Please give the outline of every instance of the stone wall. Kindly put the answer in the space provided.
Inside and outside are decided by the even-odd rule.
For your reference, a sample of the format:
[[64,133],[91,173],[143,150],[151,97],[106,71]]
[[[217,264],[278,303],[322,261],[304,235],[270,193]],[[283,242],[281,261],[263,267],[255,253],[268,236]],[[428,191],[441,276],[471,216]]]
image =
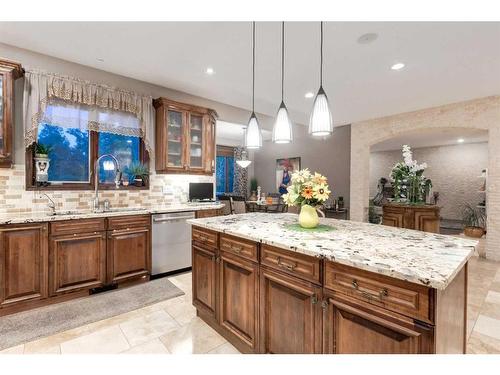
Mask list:
[[404,133],[421,129],[444,128],[471,128],[488,130],[488,177],[487,192],[488,232],[486,238],[486,253],[489,258],[500,260],[500,96],[494,96],[401,114],[351,124],[351,175],[350,194],[351,220],[367,221],[369,194],[370,158],[370,146]]
[[[420,163],[425,162],[429,165],[425,172],[425,176],[433,181],[433,192],[440,192],[438,204],[441,208],[440,214],[443,219],[460,220],[462,207],[465,203],[476,205],[484,199],[484,193],[480,192],[485,180],[478,177],[482,170],[487,168],[488,162],[488,146],[486,142],[481,143],[448,145],[443,146],[418,148],[412,149],[414,159]],[[401,150],[374,152],[370,153],[370,198],[377,193],[378,180],[382,177],[389,179],[390,172],[394,164],[402,160]]]
[[[25,166],[19,164],[10,169],[0,169],[0,215],[6,213],[23,213],[48,211],[48,200],[42,193],[48,194],[54,201],[58,210],[87,210],[91,208],[91,202],[94,195],[94,190],[78,191],[51,191],[41,190],[25,191]],[[150,179],[150,187],[146,190],[126,190],[122,187],[118,190],[103,190],[99,192],[100,199],[109,199],[112,207],[143,207],[147,208],[174,205],[186,202],[188,198],[189,182],[214,182],[214,176],[178,175],[169,175],[151,174]]]

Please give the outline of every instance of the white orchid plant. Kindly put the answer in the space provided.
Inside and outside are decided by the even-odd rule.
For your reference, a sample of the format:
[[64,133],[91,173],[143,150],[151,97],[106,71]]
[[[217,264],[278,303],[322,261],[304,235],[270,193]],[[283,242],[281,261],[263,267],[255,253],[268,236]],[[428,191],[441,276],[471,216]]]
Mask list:
[[323,204],[329,197],[331,192],[327,183],[327,178],[319,173],[315,172],[313,175],[307,168],[292,173],[291,178],[291,184],[287,189],[287,193],[282,195],[285,203],[290,206],[299,206],[306,205],[317,206]]
[[427,167],[427,163],[418,164],[417,160],[413,160],[413,154],[409,145],[403,145],[402,149],[403,161],[395,164],[391,171],[391,177],[393,181],[395,200],[399,202],[407,202],[417,204],[425,202],[425,196],[432,185],[431,180],[426,178],[423,173]]

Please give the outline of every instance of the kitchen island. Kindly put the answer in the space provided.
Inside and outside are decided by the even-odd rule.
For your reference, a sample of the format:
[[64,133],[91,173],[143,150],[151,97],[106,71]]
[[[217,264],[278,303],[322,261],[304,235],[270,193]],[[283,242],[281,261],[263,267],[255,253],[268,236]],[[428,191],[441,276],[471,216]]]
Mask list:
[[464,353],[466,340],[467,276],[467,263],[478,242],[461,238],[363,223],[321,218],[322,231],[301,231],[292,226],[297,222],[297,215],[253,213],[192,220],[193,302],[199,316],[244,353]]

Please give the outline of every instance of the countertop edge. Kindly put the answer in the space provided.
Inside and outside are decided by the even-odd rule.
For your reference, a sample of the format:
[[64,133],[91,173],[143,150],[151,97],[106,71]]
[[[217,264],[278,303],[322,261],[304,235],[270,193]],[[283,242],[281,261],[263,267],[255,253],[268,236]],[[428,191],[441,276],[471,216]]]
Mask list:
[[427,283],[422,282],[419,278],[413,278],[400,272],[394,271],[385,272],[381,270],[366,264],[341,258],[332,259],[320,253],[316,253],[299,247],[291,248],[286,245],[272,241],[266,240],[255,236],[243,235],[239,233],[227,230],[221,230],[209,225],[207,225],[197,219],[190,219],[186,221],[192,225],[217,232],[235,236],[252,241],[277,247],[281,249],[292,251],[314,257],[321,258],[340,264],[354,267],[363,270],[409,282],[443,291],[453,281],[456,276],[474,254],[475,247],[471,248],[469,252],[462,262],[455,269],[445,282],[438,281],[438,280]]

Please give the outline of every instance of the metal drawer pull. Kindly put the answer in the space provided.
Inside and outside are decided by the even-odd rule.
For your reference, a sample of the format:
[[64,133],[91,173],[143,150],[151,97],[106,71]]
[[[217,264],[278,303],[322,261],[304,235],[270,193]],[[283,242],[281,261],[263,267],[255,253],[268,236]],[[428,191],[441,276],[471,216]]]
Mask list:
[[389,293],[387,289],[385,288],[384,288],[379,292],[378,296],[376,295],[374,295],[365,291],[359,290],[359,285],[356,279],[353,279],[351,285],[352,283],[353,288],[359,291],[362,296],[363,297],[369,299],[376,297],[381,300],[385,297],[387,297]]
[[240,253],[243,249],[243,247],[241,246],[237,246],[231,245],[230,248],[234,251],[238,253]]
[[278,256],[277,259],[277,263],[280,267],[285,268],[290,271],[292,271],[297,267],[297,263],[293,264],[290,264],[282,261],[280,256]]
[[201,241],[206,242],[208,241],[208,238],[207,237],[198,235],[198,239]]

